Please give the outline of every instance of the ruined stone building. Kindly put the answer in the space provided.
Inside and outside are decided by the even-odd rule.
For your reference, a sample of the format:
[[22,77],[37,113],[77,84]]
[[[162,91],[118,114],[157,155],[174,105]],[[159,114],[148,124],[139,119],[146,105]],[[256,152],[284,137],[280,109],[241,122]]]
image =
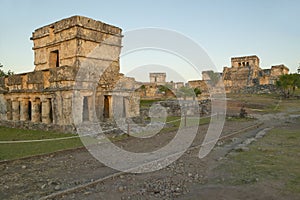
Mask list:
[[280,65],[272,66],[271,69],[260,69],[260,61],[257,56],[253,55],[254,56],[236,57],[231,58],[231,67],[224,67],[222,75],[225,88],[227,92],[238,92],[246,88],[269,85],[274,86],[277,80],[280,75],[286,74],[290,71],[286,66]]
[[150,83],[161,84],[165,84],[166,82],[166,73],[151,73],[149,74],[150,78]]
[[[202,80],[192,80],[188,81],[188,86],[192,88],[199,88],[201,91],[200,99],[202,99],[209,98],[210,94],[210,92],[214,92],[211,90],[216,87],[221,78],[221,74],[217,72],[211,71],[213,70],[209,70],[207,71],[202,71]],[[211,81],[214,80],[214,82]],[[218,83],[213,83],[216,82]]]
[[[176,90],[177,90],[185,86],[185,82],[176,82],[172,81],[168,82],[166,80],[166,75],[168,75],[164,72],[156,72],[154,73],[149,73],[150,82],[140,82],[136,84],[138,84],[140,88],[139,89],[140,97],[144,99],[152,99],[171,98],[175,98],[176,96]],[[168,90],[165,89],[168,88]]]
[[[117,109],[122,111],[122,117],[132,117],[139,114],[139,100],[134,91],[135,80],[131,78],[127,78],[120,74],[119,55],[121,47],[122,31],[120,28],[110,25],[88,18],[80,16],[74,16],[56,22],[46,26],[36,29],[32,34],[35,68],[33,72],[13,75],[0,78],[0,121],[2,125],[15,126],[26,128],[38,128],[63,131],[70,131],[74,132],[74,111],[80,113],[76,120],[80,122],[110,119],[114,117],[114,105],[118,105]],[[72,107],[75,93],[77,94],[76,98],[77,108]],[[95,51],[100,45],[100,57]],[[97,78],[96,85],[94,79],[95,74],[102,75]],[[85,72],[78,77],[79,70]],[[104,45],[109,51],[102,50]],[[94,88],[86,87],[93,84]],[[92,78],[92,84],[88,82]],[[110,55],[115,53],[115,57]]]
[[198,88],[202,91],[201,98],[209,97],[211,92],[216,93],[224,88],[227,93],[235,93],[239,92],[254,93],[262,93],[269,92],[276,89],[275,84],[280,75],[288,74],[289,70],[285,65],[279,65],[273,66],[269,69],[260,69],[260,61],[258,57],[254,55],[255,56],[235,57],[231,58],[231,67],[224,67],[223,73],[215,72],[211,70],[202,72],[202,80],[194,80],[188,81],[188,85],[193,88]]

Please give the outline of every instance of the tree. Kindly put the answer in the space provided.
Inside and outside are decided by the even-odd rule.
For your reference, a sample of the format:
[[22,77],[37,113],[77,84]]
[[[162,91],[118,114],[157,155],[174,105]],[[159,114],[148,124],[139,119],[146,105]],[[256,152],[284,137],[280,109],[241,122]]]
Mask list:
[[144,85],[143,84],[140,88],[140,89],[143,93],[144,96],[146,96],[146,86]]
[[202,92],[200,88],[194,88],[194,92],[196,96],[197,98],[199,94],[200,95]]
[[158,87],[158,91],[161,93],[165,94],[167,91],[168,90],[170,89],[166,86],[164,85],[159,85]]
[[207,73],[210,79],[209,83],[213,86],[217,86],[216,85],[221,79],[220,73],[212,71],[207,71]]
[[175,96],[173,91],[172,88],[172,84],[166,83],[165,85],[161,85],[157,86],[158,92],[162,94],[164,94],[165,97],[173,97]]
[[298,74],[294,73],[296,74],[287,74],[281,75],[277,81],[276,82],[276,86],[280,89],[282,93],[285,98],[289,98],[290,96],[294,96],[295,89],[300,87],[300,74]]
[[7,76],[8,75],[12,75],[15,73],[13,71],[9,70],[6,72],[3,70],[2,71],[3,66],[0,62],[0,77]]
[[3,66],[0,62],[0,77],[1,77],[6,75],[4,71],[2,69]]
[[177,96],[181,97],[185,97],[183,98],[186,99],[186,97],[195,97],[195,93],[193,88],[188,87],[184,86],[185,87],[181,87],[177,92]]

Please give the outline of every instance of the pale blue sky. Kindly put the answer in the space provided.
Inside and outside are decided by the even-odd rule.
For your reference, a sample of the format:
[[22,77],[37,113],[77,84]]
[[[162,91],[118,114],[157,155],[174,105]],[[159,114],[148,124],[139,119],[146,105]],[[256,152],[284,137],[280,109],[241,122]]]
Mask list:
[[[232,0],[209,0],[205,1],[197,0],[159,0],[145,1],[141,0],[105,1],[100,0],[96,1],[56,0],[47,1],[35,0],[0,0],[0,28],[0,63],[16,72],[33,71],[33,58],[32,43],[29,39],[35,29],[63,18],[75,15],[81,15],[89,17],[120,27],[125,31],[145,27],[154,27],[165,28],[177,31],[191,38],[206,50],[219,71],[222,71],[223,66],[230,65],[230,57],[257,54],[260,58],[262,68],[268,68],[273,65],[282,63],[289,67],[291,72],[295,72],[300,62],[300,1],[294,0],[283,1],[273,0],[254,0],[250,1]],[[190,79],[195,79],[191,74]]]

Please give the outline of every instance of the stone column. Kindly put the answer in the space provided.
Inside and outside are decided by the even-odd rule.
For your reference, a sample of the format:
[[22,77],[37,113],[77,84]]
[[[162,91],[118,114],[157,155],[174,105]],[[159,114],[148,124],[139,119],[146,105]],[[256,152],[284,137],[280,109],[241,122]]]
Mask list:
[[15,121],[19,121],[20,119],[20,112],[19,108],[20,102],[17,100],[13,100],[12,103],[12,120]]
[[47,98],[43,100],[42,105],[42,112],[41,110],[42,116],[42,122],[47,124],[51,123],[50,114],[50,108],[51,110],[50,105],[51,107],[50,99]]
[[82,123],[83,115],[83,97],[80,93],[79,91],[75,91],[74,93],[74,97],[72,98],[74,98],[73,103],[74,103],[72,113],[73,111],[73,118],[75,125],[77,125],[81,123]]
[[22,99],[20,102],[20,119],[21,121],[25,121],[29,120],[28,107],[28,99]]
[[40,122],[41,115],[40,110],[40,100],[38,99],[34,99],[32,102],[32,122]]
[[12,101],[9,99],[7,99],[7,120],[12,120]]
[[90,120],[88,121],[96,122],[97,120],[97,118],[95,110],[95,96],[93,95],[91,96],[89,96],[88,99],[89,117]]

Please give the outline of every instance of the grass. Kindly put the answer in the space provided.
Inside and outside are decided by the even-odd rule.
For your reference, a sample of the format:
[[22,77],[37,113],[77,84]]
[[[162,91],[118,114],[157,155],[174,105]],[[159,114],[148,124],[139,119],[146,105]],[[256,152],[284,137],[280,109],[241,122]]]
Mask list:
[[[73,139],[50,141],[38,142],[22,143],[0,144],[0,160],[8,160],[25,157],[34,155],[43,154],[49,153],[61,150],[82,147],[83,145],[81,142],[80,138],[71,138]],[[60,138],[74,136],[74,134],[66,134],[51,132],[32,130],[25,130],[13,128],[0,127],[0,141],[9,141],[32,140],[38,140],[56,138]]]
[[244,118],[234,116],[232,117],[226,117],[226,121],[231,121],[240,122],[244,122],[256,120],[255,118],[246,117]]
[[[264,181],[274,183],[281,183],[277,185],[282,185],[283,188],[276,188],[285,192],[300,193],[300,161],[299,157],[300,153],[299,149],[300,139],[300,131],[297,129],[292,129],[288,130],[281,128],[283,129],[272,129],[265,137],[250,145],[250,150],[247,152],[241,152],[236,155],[230,156],[228,161],[217,168],[227,173],[228,178],[225,183],[235,185],[251,184],[260,181]],[[277,187],[281,186],[274,186]]]
[[163,100],[161,99],[152,99],[146,100],[148,99],[142,99],[144,100],[140,100],[140,107],[143,108],[147,108],[151,107],[152,104],[156,102]]
[[[201,125],[207,124],[210,122],[210,118],[203,118],[187,117],[185,123],[185,119],[177,116],[168,116],[166,122],[167,123],[171,125],[165,127],[158,132],[160,133],[167,133],[178,130],[179,127],[184,128],[185,126],[188,127],[196,126]],[[142,133],[138,133],[138,135],[143,136],[152,135],[152,132],[140,132]],[[165,122],[159,119],[155,120],[155,119],[152,120],[155,122],[159,122],[165,123]]]
[[289,109],[299,107],[300,103],[299,99],[292,98],[290,99],[285,99],[280,96],[277,94],[227,94],[227,97],[241,102],[246,106],[246,109],[250,109],[253,111],[263,113],[274,113],[289,110]]
[[[48,141],[31,142],[25,143],[20,143],[0,144],[0,160],[9,160],[21,158],[35,155],[44,154],[50,153],[62,150],[78,148],[79,147],[83,147],[83,145],[80,138],[74,138],[62,140]],[[13,141],[34,140],[38,140],[58,138],[77,136],[73,134],[58,133],[54,132],[50,132],[38,130],[25,130],[13,128],[0,127],[0,141]],[[187,118],[187,126],[191,126],[199,124],[206,124],[210,122],[210,118],[204,118],[199,120],[194,118]],[[180,124],[180,121],[174,121],[176,122],[171,122],[172,126],[163,128],[160,133],[166,133],[172,131],[177,130]],[[109,139],[114,142],[125,139],[129,136],[124,134],[116,137],[111,138]],[[86,142],[90,144],[95,144],[98,140],[91,138],[86,138]],[[168,117],[167,122],[181,119],[179,117]]]

